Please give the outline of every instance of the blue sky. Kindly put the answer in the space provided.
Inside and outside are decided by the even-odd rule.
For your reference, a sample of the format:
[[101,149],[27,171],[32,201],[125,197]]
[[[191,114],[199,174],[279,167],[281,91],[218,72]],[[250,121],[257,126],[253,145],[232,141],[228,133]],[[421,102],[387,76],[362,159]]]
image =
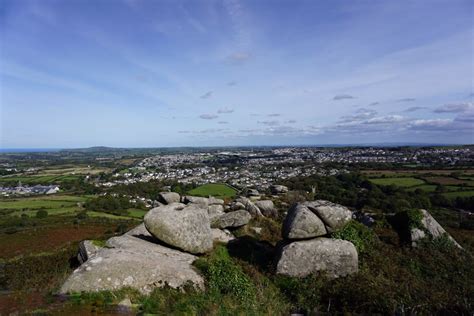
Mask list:
[[0,147],[82,147],[99,145],[136,147],[157,146],[336,144],[395,142],[451,143],[474,143],[474,2],[469,0],[364,1],[196,0],[192,1],[166,0],[77,0],[61,1],[1,0],[0,8]]

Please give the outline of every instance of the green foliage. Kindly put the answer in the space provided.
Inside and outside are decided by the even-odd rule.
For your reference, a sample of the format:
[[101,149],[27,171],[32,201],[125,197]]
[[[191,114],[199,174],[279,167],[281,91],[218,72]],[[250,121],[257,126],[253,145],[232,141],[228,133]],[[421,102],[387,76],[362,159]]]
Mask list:
[[352,220],[347,224],[340,230],[332,234],[333,238],[341,239],[349,241],[353,243],[359,253],[369,252],[375,241],[376,237],[372,230],[368,228],[362,224],[356,221]]
[[297,312],[302,311],[307,314],[310,314],[321,302],[321,297],[322,289],[327,282],[326,276],[315,274],[303,278],[299,278],[284,276],[276,276],[274,281],[276,285],[292,304],[292,306]]
[[225,184],[205,184],[189,191],[188,194],[196,196],[204,196],[202,197],[212,196],[222,198],[227,198],[235,196],[237,192],[236,190],[229,186]]
[[40,219],[45,218],[48,216],[48,212],[45,210],[38,210],[36,213],[36,217]]
[[102,247],[101,248],[106,246],[106,240],[92,240],[92,244],[98,247]]
[[423,230],[424,230],[424,227],[422,223],[423,216],[422,212],[418,209],[411,209],[407,211],[406,210],[408,228],[411,229],[417,228]]
[[211,295],[218,297],[222,295],[230,295],[234,297],[243,304],[248,305],[255,303],[255,288],[249,277],[241,270],[239,266],[234,263],[228,253],[227,249],[222,246],[218,246],[208,258],[201,258],[196,261],[196,265],[204,274],[208,283],[207,285]]

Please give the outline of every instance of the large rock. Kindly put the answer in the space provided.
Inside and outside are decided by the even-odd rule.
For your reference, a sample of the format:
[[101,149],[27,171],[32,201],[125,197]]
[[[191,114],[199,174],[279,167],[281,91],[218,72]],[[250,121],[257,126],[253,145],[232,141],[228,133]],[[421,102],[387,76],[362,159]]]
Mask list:
[[152,209],[145,215],[144,220],[145,226],[152,235],[162,241],[170,245],[192,253],[203,253],[212,249],[212,241],[209,218],[207,209],[201,208],[196,205],[186,205],[179,203],[172,204]]
[[462,248],[446,231],[431,215],[427,210],[421,209],[421,212],[423,216],[421,223],[424,229],[412,228],[410,232],[411,242],[412,242],[412,246],[416,246],[421,240],[430,236],[434,239],[436,239],[444,236],[448,238],[455,246],[461,249]]
[[346,224],[351,221],[352,217],[352,212],[348,208],[338,204],[323,200],[316,200],[302,203],[306,206],[318,216],[324,223],[328,232],[330,233],[338,230]]
[[280,249],[279,257],[276,268],[276,273],[296,277],[304,277],[316,272],[326,272],[329,278],[334,278],[358,272],[358,255],[355,247],[351,242],[338,239],[322,238],[317,238],[309,240],[298,241],[288,244]]
[[283,238],[288,239],[304,239],[316,237],[326,235],[327,231],[324,224],[320,218],[314,213],[305,205],[301,203],[298,203],[291,207],[283,223],[282,228],[282,234]]
[[180,202],[180,196],[178,193],[174,192],[160,192],[158,196],[160,202],[166,204],[176,203]]
[[283,194],[288,192],[288,187],[281,185],[274,185],[270,186],[270,191],[274,194]]
[[174,288],[179,288],[189,282],[193,283],[198,288],[204,288],[204,280],[191,264],[198,258],[196,256],[158,244],[155,239],[151,236],[142,224],[133,230],[119,237],[114,237],[108,240],[105,247],[100,249],[90,256],[88,260],[71,274],[61,288],[59,293],[86,292],[91,292],[107,290],[116,290],[126,286],[136,289],[144,294],[149,294],[154,288],[163,286],[167,284]]
[[224,209],[223,205],[217,204],[213,205],[209,205],[208,209],[208,213],[209,217],[211,223],[217,218],[224,214]]
[[258,217],[263,216],[259,208],[249,199],[245,197],[238,197],[235,201],[235,205],[240,205],[237,203],[240,203],[244,205],[245,209],[246,210],[250,213],[252,217]]
[[259,209],[264,216],[269,217],[275,217],[279,214],[278,213],[274,205],[273,201],[269,200],[259,200],[254,203]]
[[204,197],[189,196],[185,196],[184,198],[184,202],[188,204],[194,204],[198,205],[203,208],[207,208],[209,204],[209,199]]
[[212,228],[216,228],[239,227],[245,225],[250,221],[251,217],[250,213],[244,210],[239,210],[235,211],[229,212],[219,217],[212,223]]

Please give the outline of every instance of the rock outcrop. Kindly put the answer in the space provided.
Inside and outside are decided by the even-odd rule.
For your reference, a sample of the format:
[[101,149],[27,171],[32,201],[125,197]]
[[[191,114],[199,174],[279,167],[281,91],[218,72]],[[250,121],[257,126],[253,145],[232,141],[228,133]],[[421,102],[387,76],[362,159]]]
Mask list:
[[174,288],[179,288],[189,282],[193,283],[197,288],[204,288],[204,280],[191,264],[198,258],[194,255],[166,247],[158,243],[142,224],[129,232],[119,237],[114,237],[108,240],[105,247],[100,249],[89,257],[87,261],[72,273],[60,289],[60,293],[84,292],[90,292],[106,290],[115,290],[126,286],[136,289],[142,293],[147,294],[157,287],[161,287],[167,284]]
[[267,217],[275,217],[279,214],[278,213],[274,205],[273,201],[269,200],[259,200],[254,203],[259,209],[261,212],[261,214]]
[[282,234],[283,238],[292,240],[312,238],[328,234],[324,224],[320,218],[314,213],[304,204],[299,203],[291,207],[283,223],[282,228]]
[[352,212],[345,207],[328,201],[319,200],[308,202],[298,203],[291,207],[283,223],[282,230],[282,235],[285,240],[281,244],[277,255],[276,266],[276,273],[297,277],[303,277],[316,272],[325,272],[329,277],[333,278],[347,275],[358,271],[358,255],[355,246],[348,241],[323,237],[341,228],[352,219]]
[[207,209],[202,208],[194,204],[186,205],[178,203],[168,205],[152,209],[145,215],[144,219],[145,227],[153,236],[169,245],[176,247],[191,253],[204,253],[212,249],[212,239],[210,227],[210,223]]
[[236,210],[238,211],[234,211],[226,213],[219,217],[215,219],[211,226],[214,228],[218,228],[239,227],[245,225],[250,221],[251,217],[250,213],[244,210]]
[[212,237],[214,242],[217,242],[226,244],[231,241],[236,239],[235,238],[234,235],[229,231],[225,229],[212,228],[211,231]]
[[293,242],[285,246],[283,246],[279,254],[279,259],[276,268],[276,273],[296,277],[304,277],[316,272],[320,272],[324,271],[330,278],[334,278],[354,273],[358,271],[358,256],[356,248],[352,243],[343,240],[327,238],[317,238],[315,239]]
[[273,194],[283,194],[288,192],[288,187],[281,185],[272,185],[271,187],[270,185],[270,190],[272,193]]
[[209,217],[211,223],[217,218],[223,215],[224,213],[224,209],[223,205],[217,204],[213,205],[209,205],[208,209],[208,213]]
[[203,208],[207,208],[209,204],[209,200],[208,198],[192,196],[185,196],[183,200],[184,200],[183,202],[187,204],[195,204]]
[[176,203],[180,202],[180,196],[178,193],[174,192],[162,192],[158,194],[159,202],[166,204]]
[[415,228],[410,229],[410,235],[412,246],[416,247],[420,241],[426,238],[430,237],[434,239],[442,238],[444,236],[450,240],[456,247],[462,249],[462,247],[455,241],[453,237],[449,235],[446,231],[431,215],[427,210],[421,209],[421,212],[423,216],[421,220],[421,224],[423,227],[423,229]]

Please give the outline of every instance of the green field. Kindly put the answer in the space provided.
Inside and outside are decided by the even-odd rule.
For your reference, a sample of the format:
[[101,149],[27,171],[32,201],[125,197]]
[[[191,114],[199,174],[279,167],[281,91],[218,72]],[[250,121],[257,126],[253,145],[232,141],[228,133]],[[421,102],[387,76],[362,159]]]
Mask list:
[[237,192],[236,190],[225,184],[205,184],[189,191],[188,194],[196,196],[201,196],[203,197],[212,196],[220,198],[229,198],[235,196]]
[[437,187],[436,185],[422,184],[424,185],[413,186],[415,187],[410,187],[406,190],[410,191],[414,191],[418,189],[420,189],[426,192],[435,192],[435,191]]
[[[85,202],[85,201],[92,196],[51,195],[47,196],[20,198],[4,200],[0,200],[0,209],[1,213],[11,216],[20,216],[23,214],[32,217],[36,216],[36,212],[40,209],[46,210],[49,216],[62,215],[72,215],[83,210],[84,209],[77,204]],[[147,211],[139,209],[128,209],[129,215],[125,216],[120,216],[102,212],[90,211],[87,212],[88,215],[94,217],[104,217],[118,219],[127,219],[134,218],[141,219]]]
[[21,181],[22,184],[34,185],[37,184],[50,184],[59,183],[67,181],[72,181],[76,180],[81,177],[77,175],[44,175],[42,176],[22,176],[4,177],[0,177],[0,183],[17,183]]
[[379,185],[394,185],[404,187],[411,187],[424,184],[426,183],[422,180],[416,178],[410,177],[393,177],[391,178],[378,178],[368,179],[373,183]]
[[448,198],[453,199],[457,198],[458,197],[470,197],[474,196],[474,191],[455,191],[457,192],[452,192],[444,193],[443,195]]

